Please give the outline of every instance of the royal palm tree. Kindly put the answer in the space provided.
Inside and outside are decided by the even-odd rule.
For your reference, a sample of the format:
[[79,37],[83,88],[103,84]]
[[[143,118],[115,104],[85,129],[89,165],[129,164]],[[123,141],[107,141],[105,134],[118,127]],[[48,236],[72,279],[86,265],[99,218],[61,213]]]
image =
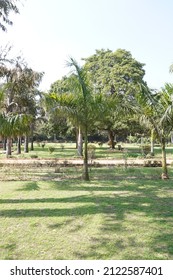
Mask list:
[[[35,103],[35,96],[36,90],[41,80],[43,73],[39,73],[34,71],[30,68],[29,68],[18,59],[14,63],[13,67],[9,67],[4,64],[0,69],[0,76],[4,78],[2,79],[3,83],[1,86],[1,91],[4,97],[4,107],[2,110],[5,117],[7,121],[9,119],[12,120],[12,116],[21,115],[21,114],[30,115],[34,112],[35,113],[34,107]],[[6,136],[9,137],[7,145],[10,145],[12,135],[6,132]],[[7,153],[11,153],[10,148],[7,148]],[[26,141],[28,138],[26,134]],[[26,147],[26,153],[28,150]]]
[[145,124],[147,121],[147,126],[154,132],[161,146],[162,152],[162,179],[169,179],[168,173],[166,155],[166,141],[169,135],[172,130],[173,124],[173,85],[167,83],[163,89],[159,92],[153,92],[144,86],[141,87],[141,91],[136,95],[137,105],[137,113],[141,115]]
[[87,75],[87,72],[81,67],[78,64],[72,57],[68,62],[68,67],[72,68],[72,75],[68,78],[69,83],[68,84],[69,86],[67,92],[53,93],[53,92],[46,96],[47,104],[49,104],[49,108],[58,110],[62,110],[74,125],[78,127],[84,138],[84,161],[83,168],[84,166],[83,175],[83,179],[89,181],[88,162],[88,135],[89,131],[93,126],[96,120],[98,121],[99,117],[103,114],[101,103],[102,104],[102,94],[93,94],[92,89],[90,86]]

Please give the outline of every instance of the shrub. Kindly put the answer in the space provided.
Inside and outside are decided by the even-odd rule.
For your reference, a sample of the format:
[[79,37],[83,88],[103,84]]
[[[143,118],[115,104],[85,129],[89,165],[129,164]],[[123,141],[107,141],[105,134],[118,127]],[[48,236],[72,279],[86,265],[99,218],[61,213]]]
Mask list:
[[51,155],[55,150],[55,147],[51,146],[50,147],[49,145],[48,150]]
[[41,142],[41,147],[44,148],[45,146],[45,142],[43,142],[42,144]]
[[121,151],[123,150],[122,146],[120,145],[122,144],[118,144],[118,150]]

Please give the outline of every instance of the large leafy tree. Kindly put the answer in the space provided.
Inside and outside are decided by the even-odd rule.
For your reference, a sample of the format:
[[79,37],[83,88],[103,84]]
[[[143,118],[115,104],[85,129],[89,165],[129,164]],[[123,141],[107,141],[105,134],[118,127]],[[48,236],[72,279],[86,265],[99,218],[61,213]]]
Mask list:
[[0,29],[4,31],[7,31],[7,27],[8,25],[12,25],[13,23],[11,19],[10,21],[9,15],[11,12],[15,13],[19,13],[19,10],[16,4],[16,2],[20,2],[16,0],[0,0]]
[[[144,65],[133,58],[130,52],[122,49],[118,49],[117,51],[113,52],[110,50],[106,50],[102,49],[100,50],[96,50],[95,54],[89,57],[84,59],[85,63],[85,69],[88,71],[90,79],[91,79],[95,93],[101,93],[105,95],[109,104],[107,114],[102,117],[102,124],[104,128],[108,131],[109,138],[112,148],[114,148],[114,140],[115,134],[118,130],[118,126],[123,118],[125,114],[124,109],[128,107],[134,101],[134,97],[135,93],[139,90],[139,84],[144,83],[143,79],[145,72],[143,68]],[[116,102],[114,102],[115,96],[116,98]]]

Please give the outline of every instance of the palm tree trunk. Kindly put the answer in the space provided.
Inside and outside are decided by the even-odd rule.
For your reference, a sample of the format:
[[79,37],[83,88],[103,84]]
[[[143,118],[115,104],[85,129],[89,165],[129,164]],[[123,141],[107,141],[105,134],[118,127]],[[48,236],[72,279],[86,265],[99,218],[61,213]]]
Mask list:
[[3,150],[6,151],[7,141],[7,139],[5,138],[3,138]]
[[151,155],[154,156],[154,131],[152,128],[151,133]]
[[7,144],[6,149],[7,147],[6,152],[6,156],[8,159],[8,156],[11,156],[12,149],[11,151],[12,143],[12,139],[13,138],[9,137],[7,139]]
[[170,134],[170,141],[172,145],[173,143],[173,131],[171,131]]
[[21,154],[21,137],[19,135],[17,142],[17,154]]
[[76,150],[78,147],[78,129],[79,128],[75,127],[75,138]]
[[24,153],[28,153],[29,151],[29,138],[26,134],[25,136],[24,139],[25,137],[24,142]]
[[78,157],[79,156],[83,156],[83,143],[82,134],[80,126],[79,125],[78,133],[77,148]]
[[32,136],[30,140],[31,142],[30,150],[33,151],[34,151],[34,143],[33,138]]
[[33,141],[34,143],[33,134],[34,128],[34,124],[32,123],[30,127],[31,129],[31,137],[30,135],[31,146],[30,147],[31,151],[34,151],[34,146]]
[[165,138],[162,138],[161,149],[162,147],[162,177],[161,175],[162,179],[169,179],[167,166],[166,155],[165,142]]
[[89,181],[89,177],[88,164],[88,138],[87,131],[87,127],[85,128],[84,139],[84,169],[83,178],[85,181]]

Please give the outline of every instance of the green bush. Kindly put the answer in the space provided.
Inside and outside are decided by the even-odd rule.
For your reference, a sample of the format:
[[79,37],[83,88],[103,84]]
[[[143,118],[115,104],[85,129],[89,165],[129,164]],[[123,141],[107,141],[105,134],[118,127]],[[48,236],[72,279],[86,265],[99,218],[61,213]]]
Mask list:
[[55,150],[55,147],[51,146],[50,147],[49,145],[48,150],[51,155]]
[[42,142],[41,145],[42,148],[46,147],[45,146],[45,142]]

